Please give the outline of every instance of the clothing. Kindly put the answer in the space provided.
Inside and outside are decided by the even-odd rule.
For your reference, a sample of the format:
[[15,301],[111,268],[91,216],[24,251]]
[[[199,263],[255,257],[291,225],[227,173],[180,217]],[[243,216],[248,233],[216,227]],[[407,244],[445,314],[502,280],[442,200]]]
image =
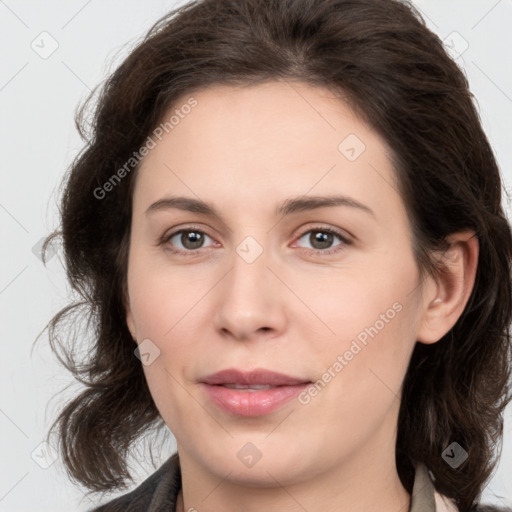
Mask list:
[[[143,482],[133,491],[111,501],[106,504],[89,512],[175,512],[177,496],[181,488],[181,474],[178,453],[175,453],[154,473]],[[416,468],[415,476],[411,498],[411,506],[409,512],[459,512],[452,500],[438,493],[435,489],[428,471],[424,464],[419,464]],[[476,511],[493,510],[485,508],[477,508]]]

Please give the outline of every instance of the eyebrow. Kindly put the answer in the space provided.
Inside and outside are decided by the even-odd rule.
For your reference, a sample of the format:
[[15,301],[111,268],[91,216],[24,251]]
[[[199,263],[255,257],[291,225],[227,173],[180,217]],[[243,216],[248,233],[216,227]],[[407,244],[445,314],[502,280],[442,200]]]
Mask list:
[[[301,196],[285,200],[283,204],[276,209],[275,214],[285,216],[300,212],[312,210],[327,207],[345,206],[355,208],[367,213],[375,218],[375,214],[369,207],[350,197],[339,195],[332,195],[328,196]],[[176,196],[172,197],[165,197],[151,204],[146,211],[146,214],[169,209],[177,209],[194,213],[203,214],[209,216],[214,217],[223,222],[222,217],[212,204],[201,200],[182,196]]]

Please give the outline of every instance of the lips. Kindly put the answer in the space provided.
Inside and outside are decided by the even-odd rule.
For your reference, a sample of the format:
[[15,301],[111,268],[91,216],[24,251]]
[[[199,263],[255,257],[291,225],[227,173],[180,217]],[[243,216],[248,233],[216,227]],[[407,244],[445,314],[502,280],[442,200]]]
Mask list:
[[203,379],[201,382],[212,385],[239,385],[247,387],[253,387],[250,385],[261,386],[290,386],[308,383],[310,380],[298,378],[275,372],[263,369],[257,369],[249,371],[245,371],[236,369],[226,369],[210,375]]
[[302,379],[263,369],[258,369],[250,371],[246,371],[235,369],[226,369],[203,378],[200,383],[210,401],[224,412],[229,414],[248,417],[269,414],[289,402],[308,386],[311,382],[306,379]]

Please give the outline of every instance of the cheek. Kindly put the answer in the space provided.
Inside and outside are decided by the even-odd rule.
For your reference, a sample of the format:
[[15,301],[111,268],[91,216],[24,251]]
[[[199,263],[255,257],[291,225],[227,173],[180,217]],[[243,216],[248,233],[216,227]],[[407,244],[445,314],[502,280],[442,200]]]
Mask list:
[[130,305],[136,329],[138,342],[146,343],[151,342],[150,347],[158,355],[152,364],[144,365],[143,369],[152,395],[158,408],[164,417],[172,418],[181,412],[176,409],[188,401],[189,396],[182,393],[184,385],[189,385],[192,379],[197,373],[196,368],[206,345],[205,340],[212,337],[200,331],[211,316],[205,313],[205,296],[216,282],[213,278],[207,280],[205,272],[203,277],[193,274],[184,267],[155,264],[154,258],[147,257],[142,251],[132,255],[128,274]]
[[351,299],[340,299],[344,307],[339,309],[338,315],[332,310],[330,325],[336,333],[332,342],[324,342],[322,347],[317,348],[315,357],[321,359],[320,370],[313,395],[304,397],[305,410],[323,424],[337,426],[332,442],[340,438],[349,445],[358,446],[383,424],[389,413],[399,407],[401,387],[414,344],[413,328],[414,310],[395,300],[396,295],[393,290],[382,289],[378,294],[374,288],[372,294],[352,295]]
[[327,345],[340,350],[349,349],[351,342],[356,339],[362,347],[369,346],[372,340],[383,340],[380,346],[384,345],[384,339],[388,343],[399,342],[403,337],[397,334],[404,325],[409,325],[414,311],[410,306],[410,293],[414,280],[414,274],[404,272],[400,275],[394,274],[385,279],[370,272],[362,273],[351,271],[338,275],[333,272],[329,279],[315,280],[308,284],[303,284],[300,290],[303,296],[307,297],[310,308],[331,332],[331,336],[326,336]]
[[137,331],[138,342],[146,343],[150,339],[152,348],[158,355],[151,364],[142,366],[152,396],[157,408],[174,435],[186,436],[188,432],[182,433],[183,426],[179,418],[187,417],[187,424],[201,424],[201,411],[194,408],[195,402],[190,400],[190,396],[186,390],[189,384],[183,371],[192,368],[197,364],[197,345],[193,343],[195,317],[201,309],[193,306],[201,299],[201,289],[180,278],[180,272],[173,272],[173,279],[169,277],[170,272],[163,269],[158,270],[150,266],[139,266],[133,266],[133,274],[137,278],[131,279],[130,302]]
[[417,277],[415,262],[403,257],[401,269],[394,268],[383,259],[379,268],[367,266],[368,271],[359,273],[355,271],[345,273],[337,279],[319,281],[312,296],[311,308],[320,312],[320,316],[333,332],[331,336],[324,337],[322,342],[317,341],[316,349],[323,366],[321,381],[333,381],[329,386],[332,400],[341,401],[351,409],[358,410],[361,406],[370,414],[381,407],[383,397],[393,400],[399,392],[415,342],[415,333],[418,310],[418,292],[414,291]]
[[188,273],[181,272],[179,268],[170,269],[168,265],[164,265],[142,251],[134,251],[131,256],[128,274],[128,282],[130,305],[139,339],[146,338],[163,341],[170,335],[193,308],[200,298],[202,290],[201,284]]

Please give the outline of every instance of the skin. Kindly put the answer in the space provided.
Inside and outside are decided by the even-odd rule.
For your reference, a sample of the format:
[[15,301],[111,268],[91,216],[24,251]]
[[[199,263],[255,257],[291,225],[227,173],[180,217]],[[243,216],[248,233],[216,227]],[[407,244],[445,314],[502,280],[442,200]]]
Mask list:
[[[145,156],[135,184],[128,275],[127,323],[137,344],[149,339],[161,352],[144,370],[156,407],[177,441],[184,482],[177,510],[220,511],[388,511],[409,510],[410,497],[398,478],[395,462],[396,429],[401,387],[415,342],[435,343],[451,328],[462,313],[474,282],[479,243],[470,231],[451,235],[451,249],[444,255],[445,275],[421,281],[413,254],[409,218],[395,184],[395,177],[385,142],[330,91],[298,82],[271,82],[248,87],[212,86],[193,95],[199,104]],[[271,414],[250,418],[235,417],[217,408],[202,390],[197,380],[224,368],[264,368],[313,381],[318,380],[365,328],[371,326],[397,302],[402,308],[307,405],[295,399]],[[373,211],[344,205],[296,212],[284,217],[274,212],[289,197],[325,196],[336,193],[352,198]],[[221,218],[173,208],[147,212],[150,205],[173,194],[211,202]],[[163,236],[185,228],[206,233],[196,255],[185,254],[195,247],[178,235],[159,244]],[[355,134],[367,148],[352,162],[337,147],[349,134]],[[235,250],[250,235],[263,251],[251,264]],[[249,469],[236,455],[248,441],[255,445],[263,457]],[[328,227],[339,231],[349,244],[334,235],[325,246],[315,240],[314,234]],[[175,103],[185,104],[190,94]]]

